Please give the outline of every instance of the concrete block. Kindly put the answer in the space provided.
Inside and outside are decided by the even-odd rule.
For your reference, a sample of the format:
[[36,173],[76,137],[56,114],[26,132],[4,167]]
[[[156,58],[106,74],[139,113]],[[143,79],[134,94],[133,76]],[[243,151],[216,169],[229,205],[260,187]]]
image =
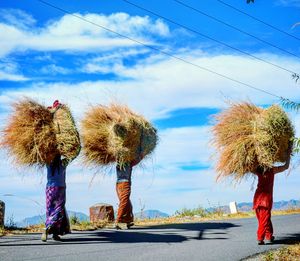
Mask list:
[[90,207],[90,220],[92,223],[96,223],[100,221],[106,221],[104,220],[110,221],[114,221],[114,211],[113,206],[108,204],[103,203],[99,203]]

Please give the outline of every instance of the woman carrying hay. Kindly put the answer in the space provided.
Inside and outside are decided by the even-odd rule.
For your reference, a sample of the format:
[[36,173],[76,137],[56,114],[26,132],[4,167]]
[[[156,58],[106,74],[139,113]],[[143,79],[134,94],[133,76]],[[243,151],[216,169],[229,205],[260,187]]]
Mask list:
[[157,144],[158,137],[156,129],[144,117],[133,112],[126,106],[115,104],[108,106],[101,105],[94,107],[86,113],[86,115],[82,122],[82,137],[84,153],[86,163],[101,167],[108,166],[112,164],[116,164],[116,171],[117,177],[116,186],[116,190],[119,201],[119,207],[115,227],[120,230],[120,223],[125,223],[129,229],[133,224],[133,220],[132,205],[130,201],[132,168],[153,152]]
[[283,166],[273,167],[265,170],[264,168],[258,167],[255,173],[258,177],[258,183],[257,188],[254,195],[253,204],[253,208],[255,211],[258,222],[257,239],[258,245],[262,245],[266,243],[270,244],[274,241],[272,221],[271,220],[271,213],[273,202],[273,193],[274,179],[274,175],[284,171],[289,168],[290,160],[290,156],[292,148],[290,144],[287,154],[287,158],[286,162]]
[[[238,103],[233,105],[216,116],[217,123],[213,129],[214,136],[213,141],[220,154],[217,165],[218,178],[227,177],[231,177],[238,181],[253,174],[258,175],[258,183],[253,202],[253,209],[255,209],[258,222],[257,239],[259,245],[264,244],[265,239],[267,243],[271,243],[274,239],[271,218],[271,212],[273,201],[273,195],[274,175],[288,169],[290,161],[290,156],[292,149],[292,141],[294,138],[294,128],[287,114],[282,108],[277,105],[273,105],[265,109],[256,106],[250,103]],[[280,162],[285,164],[275,168],[274,164]]]
[[14,164],[30,167],[36,166],[41,167],[47,166],[47,177],[46,196],[47,214],[46,229],[42,236],[42,240],[46,242],[48,234],[53,234],[53,239],[59,239],[59,235],[67,233],[70,231],[68,220],[65,208],[65,193],[66,189],[65,178],[67,164],[75,158],[79,154],[81,146],[78,132],[75,125],[74,120],[70,111],[66,105],[61,105],[58,100],[54,102],[53,106],[47,108],[33,100],[26,98],[13,104],[13,112],[9,118],[0,141],[0,145],[8,149],[8,155],[14,158]]
[[[66,172],[67,162],[65,159],[61,159],[61,155],[59,153],[55,158],[47,167],[47,174],[46,197],[46,217],[45,230],[41,237],[42,241],[46,242],[49,234],[53,234],[53,240],[61,241],[60,235],[63,235],[71,232],[70,227],[69,221],[67,213],[65,206],[66,200]],[[53,107],[48,107],[49,110],[55,112],[61,105],[57,100],[53,103]]]

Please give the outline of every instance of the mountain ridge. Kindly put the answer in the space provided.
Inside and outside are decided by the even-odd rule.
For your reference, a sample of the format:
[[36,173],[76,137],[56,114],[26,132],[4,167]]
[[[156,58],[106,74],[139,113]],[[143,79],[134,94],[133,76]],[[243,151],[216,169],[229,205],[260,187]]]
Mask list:
[[[148,209],[150,210],[145,210],[141,212],[134,213],[135,218],[142,219],[147,219],[160,218],[169,217],[170,215],[159,210]],[[291,199],[287,201],[285,200],[278,201],[273,203],[273,210],[285,210],[293,208],[300,208],[300,200]],[[40,224],[45,222],[45,213],[44,215],[38,216],[28,217],[16,223],[17,227],[27,227],[25,226]],[[72,211],[68,211],[69,218],[75,216],[81,221],[89,221],[89,216],[81,212]],[[240,202],[242,203],[237,203],[237,207],[238,211],[243,212],[247,212],[252,210],[252,202]],[[229,206],[210,207],[205,210],[209,211],[213,211],[217,209],[225,212],[226,213],[230,213]]]

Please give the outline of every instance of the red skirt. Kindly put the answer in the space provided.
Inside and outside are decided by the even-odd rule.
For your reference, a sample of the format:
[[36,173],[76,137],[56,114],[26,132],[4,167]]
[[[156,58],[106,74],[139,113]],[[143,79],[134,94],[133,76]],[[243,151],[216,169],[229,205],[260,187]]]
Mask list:
[[117,217],[116,221],[120,223],[132,223],[134,218],[132,210],[132,205],[130,200],[131,188],[131,183],[129,182],[121,182],[116,184],[116,189],[119,200],[119,205]]

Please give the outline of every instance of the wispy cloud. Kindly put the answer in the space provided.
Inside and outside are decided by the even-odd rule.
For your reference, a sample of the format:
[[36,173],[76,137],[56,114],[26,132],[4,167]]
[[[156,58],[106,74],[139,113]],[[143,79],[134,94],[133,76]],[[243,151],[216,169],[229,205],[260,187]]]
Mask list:
[[36,21],[31,15],[27,13],[22,10],[18,9],[2,9],[4,8],[0,9],[0,21],[7,24],[11,25],[24,30],[28,29],[34,25],[35,25]]
[[[42,82],[34,82],[16,90],[3,90],[0,99],[7,100],[26,95],[33,97],[50,104],[54,99],[58,98],[71,105],[79,119],[82,115],[82,111],[88,108],[88,104],[108,103],[113,100],[120,101],[127,104],[135,110],[154,120],[164,117],[170,111],[183,108],[194,107],[220,108],[225,106],[225,99],[238,100],[245,100],[249,99],[258,104],[269,104],[279,102],[277,98],[240,85],[192,66],[166,57],[153,60],[151,56],[149,59],[143,59],[133,66],[119,66],[117,74],[128,79],[122,81],[108,80],[84,81],[72,84],[61,81],[56,83]],[[191,50],[187,53],[178,53],[181,57],[196,64],[203,64],[208,68],[261,88],[271,93],[295,100],[300,99],[300,94],[295,91],[296,86],[289,74],[279,71],[272,67],[244,57],[229,55],[222,55],[211,57],[206,57]],[[268,59],[296,69],[300,67],[299,62],[290,58],[268,55]],[[1,107],[7,107],[8,103],[1,103]],[[278,80],[273,81],[275,74]],[[103,66],[107,64],[103,61]]]
[[[77,18],[70,15],[64,15],[61,19],[49,22],[44,28],[20,28],[13,24],[5,22],[0,23],[0,33],[2,36],[2,40],[0,44],[0,56],[4,57],[14,51],[22,52],[27,50],[44,51],[63,51],[92,52],[97,52],[105,50],[110,50],[115,48],[136,46],[137,44],[129,40],[116,35],[103,29],[82,21]],[[151,44],[153,38],[159,36],[167,38],[170,34],[169,27],[160,20],[153,20],[147,16],[143,17],[137,16],[131,16],[125,13],[117,13],[106,16],[101,14],[88,14],[82,15],[78,13],[76,15],[108,28],[117,32],[137,39],[146,43]]]
[[15,82],[23,81],[27,81],[30,79],[26,77],[25,77],[22,75],[12,74],[4,72],[1,72],[0,70],[0,81],[17,81]]
[[129,49],[121,50],[121,49],[114,51],[105,53],[105,52],[98,56],[91,59],[88,59],[82,60],[83,65],[80,71],[87,73],[113,73],[118,74],[125,69],[124,60],[126,59],[135,58],[136,56],[143,55],[149,53],[149,50],[144,48],[136,48],[134,49]]
[[13,62],[0,62],[0,81],[15,81],[17,82],[22,81],[20,82],[29,80],[29,78],[24,76],[20,73],[19,72],[19,68],[17,64]]
[[52,64],[45,66],[41,68],[40,72],[45,74],[52,75],[62,74],[62,75],[66,74],[70,74],[72,71],[73,70],[69,69],[53,64]]
[[277,3],[279,5],[285,6],[300,7],[300,1],[298,0],[277,0],[276,4]]

